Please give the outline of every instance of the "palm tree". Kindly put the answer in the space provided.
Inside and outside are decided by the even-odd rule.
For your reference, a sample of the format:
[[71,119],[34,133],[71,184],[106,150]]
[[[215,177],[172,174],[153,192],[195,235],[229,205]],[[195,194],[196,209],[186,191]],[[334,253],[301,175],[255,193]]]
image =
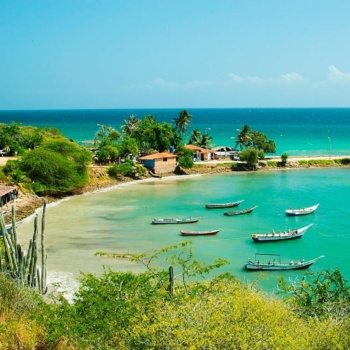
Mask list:
[[123,121],[125,123],[122,127],[123,133],[124,133],[129,136],[132,136],[133,132],[137,127],[139,125],[140,121],[135,115],[130,115],[128,119]]
[[200,146],[204,148],[209,148],[211,145],[212,140],[213,140],[211,136],[207,133],[206,133],[202,135],[202,140],[201,138]]
[[175,123],[177,129],[179,130],[180,134],[183,134],[186,130],[187,126],[188,126],[192,119],[192,115],[185,110],[183,110],[179,113],[179,117],[177,118],[173,118],[173,120]]
[[189,141],[189,144],[198,145],[202,144],[201,143],[201,136],[202,138],[201,132],[197,129],[196,128],[193,132]]
[[237,129],[237,131],[240,131],[236,138],[235,149],[239,145],[241,150],[244,148],[249,148],[249,145],[250,147],[252,143],[252,139],[250,135],[250,134],[252,130],[251,129],[248,125],[244,125],[242,130]]

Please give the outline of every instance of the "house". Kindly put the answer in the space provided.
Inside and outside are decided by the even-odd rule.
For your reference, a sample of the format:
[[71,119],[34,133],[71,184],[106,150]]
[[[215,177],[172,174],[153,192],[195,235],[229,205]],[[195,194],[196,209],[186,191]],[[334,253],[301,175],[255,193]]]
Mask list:
[[1,185],[0,188],[0,203],[1,207],[14,200],[18,195],[18,191],[16,187],[12,186],[5,186]]
[[220,146],[212,149],[212,150],[214,153],[214,159],[216,160],[223,159],[227,159],[236,160],[236,159],[238,156],[239,151],[231,147],[225,146]]
[[143,165],[154,173],[158,174],[172,172],[174,171],[177,165],[177,155],[173,153],[167,152],[163,152],[159,153],[156,153],[144,156],[139,158],[139,160]]
[[205,161],[210,160],[212,159],[213,151],[208,149],[202,148],[201,147],[190,144],[186,145],[185,147],[188,149],[192,150],[194,154],[194,160],[201,161]]

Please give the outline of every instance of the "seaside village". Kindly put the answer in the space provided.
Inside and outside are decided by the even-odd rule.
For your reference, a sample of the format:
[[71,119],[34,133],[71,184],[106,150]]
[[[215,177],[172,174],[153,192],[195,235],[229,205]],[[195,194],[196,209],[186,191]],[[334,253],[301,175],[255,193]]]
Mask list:
[[[173,172],[177,165],[177,156],[174,152],[174,148],[171,146],[169,152],[156,153],[144,156],[139,157],[137,160],[147,168],[153,174],[161,175],[166,173]],[[191,144],[184,146],[192,151],[193,151],[193,158],[194,162],[201,162],[199,161],[207,162],[221,160],[233,160],[238,161],[239,159],[237,150],[231,147],[225,146],[215,147],[211,149],[202,148]]]

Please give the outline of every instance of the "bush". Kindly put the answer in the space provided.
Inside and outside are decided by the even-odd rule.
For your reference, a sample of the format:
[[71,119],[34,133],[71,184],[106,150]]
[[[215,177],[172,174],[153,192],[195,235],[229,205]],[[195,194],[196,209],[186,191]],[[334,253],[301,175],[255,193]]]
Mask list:
[[308,161],[309,165],[314,165],[329,166],[334,165],[334,161],[333,160],[319,159],[313,159],[315,160],[310,160]]
[[62,154],[42,148],[38,148],[26,153],[22,158],[20,165],[21,170],[35,183],[45,190],[56,190],[66,192],[78,187],[84,186],[87,182],[86,166],[83,164],[74,162],[74,160],[67,159]]
[[338,164],[345,165],[349,165],[350,163],[350,158],[344,158],[340,159],[334,159],[334,162]]
[[107,170],[109,176],[112,177],[117,178],[119,174],[120,175],[127,177],[135,177],[136,174],[144,175],[146,174],[146,170],[143,166],[139,165],[135,165],[132,160],[128,159],[126,159],[123,163],[115,164]]
[[272,167],[277,167],[278,162],[276,161],[267,161],[267,166]]

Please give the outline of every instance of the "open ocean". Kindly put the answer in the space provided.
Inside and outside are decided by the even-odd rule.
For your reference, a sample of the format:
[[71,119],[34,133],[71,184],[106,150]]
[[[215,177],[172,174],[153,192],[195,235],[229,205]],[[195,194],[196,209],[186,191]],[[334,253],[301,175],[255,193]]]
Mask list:
[[[180,234],[180,229],[206,230],[211,229],[221,229],[217,236],[193,237],[194,253],[197,260],[210,263],[217,257],[229,260],[230,264],[222,268],[221,272],[228,271],[243,280],[249,282],[259,279],[259,285],[268,292],[275,290],[280,272],[261,273],[244,271],[243,266],[248,258],[254,258],[254,253],[266,253],[281,254],[282,260],[310,259],[322,255],[326,256],[314,264],[308,271],[317,271],[338,268],[346,279],[350,279],[349,259],[350,241],[350,229],[348,204],[350,196],[350,168],[290,170],[163,178],[125,184],[91,194],[72,197],[48,206],[46,228],[47,234],[49,278],[51,282],[60,282],[63,289],[71,290],[75,285],[80,272],[101,273],[104,264],[114,269],[138,271],[142,268],[126,260],[113,260],[93,256],[98,251],[125,253],[141,252],[165,247],[185,240]],[[236,129],[248,124],[254,129],[265,133],[278,144],[276,156],[286,152],[290,155],[350,155],[350,109],[187,109],[193,116],[191,129],[208,130],[216,145],[235,145],[231,137],[237,135]],[[0,111],[0,122],[17,121],[25,125],[52,126],[59,128],[66,136],[79,142],[93,139],[99,123],[118,128],[129,115],[134,114],[140,118],[152,113],[158,121],[169,121],[178,116],[179,110],[154,110],[65,111]],[[313,223],[301,239],[291,241],[259,244],[253,242],[250,235],[301,227]],[[257,205],[257,209],[251,214],[235,217],[223,216],[223,210],[207,210],[204,203],[242,200],[239,209]],[[151,225],[151,219],[157,217],[182,217],[200,217],[199,223],[183,225]],[[284,209],[309,206],[320,203],[316,213],[300,217],[286,217]],[[18,226],[18,233],[22,244],[26,245],[33,232],[33,217]],[[288,281],[300,279],[308,270],[282,272]]]
[[[213,143],[217,146],[235,146],[234,139],[243,125],[247,124],[253,129],[264,133],[271,139],[275,141],[277,146],[276,155],[279,156],[285,152],[289,155],[299,155],[303,156],[318,155],[350,155],[350,108],[314,108],[302,109],[294,108],[258,109],[186,109],[192,116],[192,121],[189,127],[187,136],[195,129],[199,129],[202,134],[206,132],[213,137]],[[66,136],[80,143],[93,139],[99,128],[98,124],[108,125],[120,131],[120,127],[130,115],[135,115],[140,119],[151,113],[160,122],[167,122],[172,123],[172,119],[178,117],[181,109],[112,109],[110,110],[65,110],[19,111],[0,111],[0,122],[7,123],[14,121],[27,125],[42,127],[56,127]]]

